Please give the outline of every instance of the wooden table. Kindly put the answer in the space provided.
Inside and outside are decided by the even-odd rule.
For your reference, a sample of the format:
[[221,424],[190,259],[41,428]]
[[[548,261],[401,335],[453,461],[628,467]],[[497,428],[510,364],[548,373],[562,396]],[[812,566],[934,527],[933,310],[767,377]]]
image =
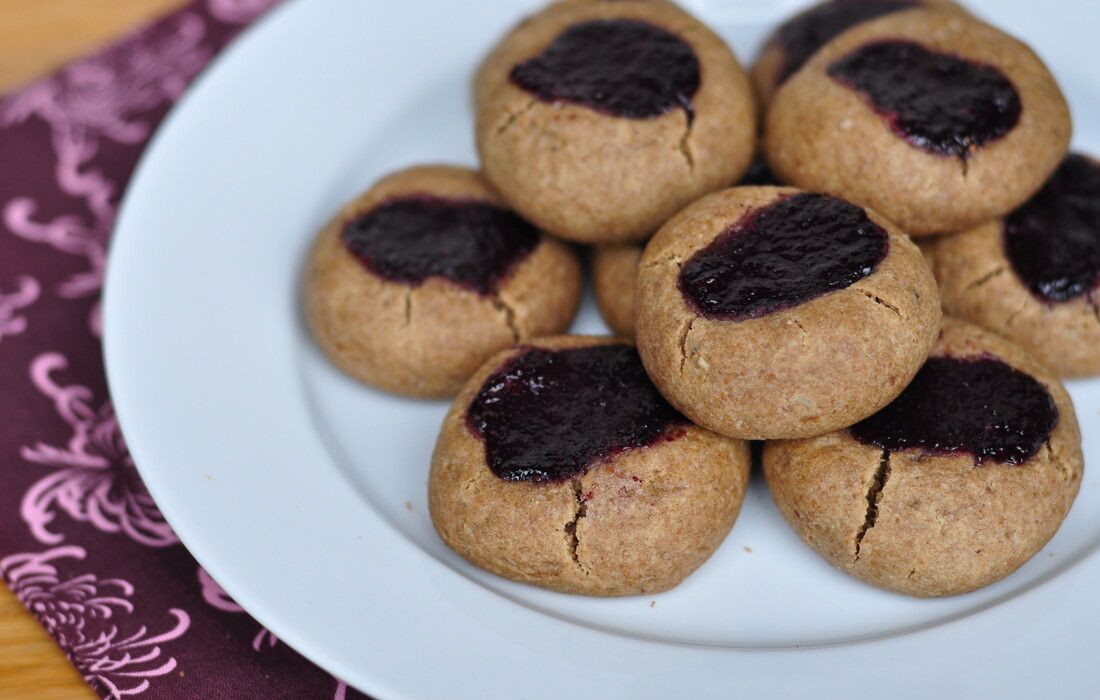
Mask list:
[[[125,31],[170,9],[184,4],[184,0],[0,0],[0,92],[7,91],[99,46]],[[4,586],[0,584],[0,698],[17,700],[62,700],[95,697],[52,640]]]

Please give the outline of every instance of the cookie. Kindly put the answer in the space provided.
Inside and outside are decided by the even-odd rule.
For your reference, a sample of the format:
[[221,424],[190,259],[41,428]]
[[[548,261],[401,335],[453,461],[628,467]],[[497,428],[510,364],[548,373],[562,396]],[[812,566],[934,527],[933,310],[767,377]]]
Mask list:
[[962,11],[956,4],[947,0],[829,0],[819,3],[794,16],[779,26],[767,41],[752,68],[752,77],[757,96],[762,106],[768,106],[776,89],[784,83],[812,58],[820,48],[845,31],[864,22],[886,15],[922,8]]
[[934,343],[940,322],[940,303],[932,274],[916,246],[897,228],[877,214],[830,196],[777,187],[744,187],[713,194],[688,207],[665,225],[645,248],[638,274],[636,324],[638,350],[653,381],[669,401],[693,421],[720,434],[747,439],[777,439],[819,435],[850,425],[880,409],[898,395],[920,367]]
[[[597,246],[592,255],[593,284],[599,309],[604,320],[616,334],[625,337],[634,337],[635,287],[638,266],[643,246],[634,243],[618,246]],[[766,162],[758,156],[739,181],[738,185],[775,185],[779,184]]]
[[750,163],[756,136],[756,112],[748,77],[721,38],[676,5],[660,0],[621,0],[614,2],[556,2],[514,28],[485,60],[475,79],[477,145],[486,177],[514,209],[549,233],[577,242],[611,244],[643,240],[678,210],[700,196],[735,182]]
[[643,247],[633,244],[618,246],[601,246],[594,249],[592,256],[593,287],[600,312],[607,325],[619,336],[630,338],[634,337],[635,283]]
[[1041,191],[1032,199],[1006,216],[957,235],[932,240],[929,248],[946,313],[973,321],[1017,342],[1041,362],[1062,376],[1073,377],[1100,374],[1100,163],[1080,154],[1069,155]]
[[914,236],[958,231],[1009,213],[1037,191],[1065,156],[1072,128],[1067,104],[1054,78],[1030,48],[998,30],[958,12],[908,10],[858,24],[826,44],[776,91],[765,121],[765,151],[778,177],[805,189],[826,192],[875,209]]
[[1056,378],[1013,343],[965,322],[948,319],[931,358],[900,397],[879,413],[849,429],[810,439],[766,443],[763,468],[776,505],[797,533],[832,565],[868,583],[908,595],[926,597],[962,594],[997,581],[1023,565],[1055,534],[1075,499],[1083,474],[1080,434],[1070,397]]
[[676,586],[713,553],[731,529],[746,491],[750,459],[748,445],[694,426],[662,399],[645,374],[634,348],[620,340],[576,336],[541,339],[500,353],[484,365],[463,388],[445,420],[432,459],[428,496],[432,521],[445,543],[473,564],[507,578],[563,592],[600,596],[620,596],[659,592]]
[[565,245],[546,236],[504,206],[475,171],[448,166],[426,166],[404,170],[384,178],[346,206],[317,234],[307,267],[304,292],[306,316],[316,341],[332,362],[348,374],[372,386],[398,394],[421,397],[452,397],[476,369],[494,353],[531,337],[561,332],[569,326],[580,300],[583,276],[575,253]]

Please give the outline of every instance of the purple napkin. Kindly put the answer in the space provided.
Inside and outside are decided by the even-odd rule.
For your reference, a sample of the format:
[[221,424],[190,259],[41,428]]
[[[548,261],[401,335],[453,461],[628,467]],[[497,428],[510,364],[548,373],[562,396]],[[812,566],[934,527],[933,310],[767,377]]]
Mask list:
[[106,250],[121,195],[141,153],[160,120],[212,57],[277,0],[195,0],[184,8],[107,49],[0,100],[0,571],[7,584],[54,638],[93,689],[105,698],[141,695],[147,698],[345,698],[364,697],[308,662],[245,614],[185,551],[142,484],[119,429],[106,387],[100,347],[100,305]]

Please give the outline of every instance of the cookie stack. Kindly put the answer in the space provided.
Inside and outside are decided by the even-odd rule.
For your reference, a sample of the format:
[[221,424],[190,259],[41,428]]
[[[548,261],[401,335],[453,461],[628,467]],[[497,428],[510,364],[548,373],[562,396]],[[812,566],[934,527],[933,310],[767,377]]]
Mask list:
[[[432,520],[444,541],[469,561],[505,577],[565,592],[605,596],[653,593],[676,586],[716,550],[736,520],[751,472],[750,441],[764,441],[761,462],[775,502],[792,527],[829,562],[866,582],[913,596],[942,596],[970,591],[1006,576],[1032,557],[1056,532],[1079,490],[1083,464],[1075,410],[1059,378],[1100,372],[1100,163],[1067,152],[1071,129],[1068,107],[1054,78],[1030,49],[946,0],[830,0],[789,20],[774,33],[749,76],[714,31],[665,0],[566,0],[522,21],[487,56],[473,79],[480,172],[441,166],[414,168],[385,178],[339,213],[317,237],[306,275],[306,313],[319,344],[337,365],[368,384],[404,395],[454,398],[436,446],[428,487]],[[618,338],[565,336],[582,294],[576,244],[590,245],[597,303]]]

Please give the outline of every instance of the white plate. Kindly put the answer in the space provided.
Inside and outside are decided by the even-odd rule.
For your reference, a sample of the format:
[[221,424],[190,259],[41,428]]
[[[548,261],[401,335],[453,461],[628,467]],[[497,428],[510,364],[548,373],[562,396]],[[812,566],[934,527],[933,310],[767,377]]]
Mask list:
[[[313,346],[299,316],[299,276],[311,234],[340,204],[392,168],[425,161],[475,163],[467,89],[478,56],[533,2],[298,0],[275,12],[205,74],[158,135],[129,191],[115,238],[106,295],[106,353],[114,400],[142,476],[184,543],[236,600],[284,640],[329,671],[382,698],[599,696],[603,698],[887,695],[899,699],[949,691],[954,696],[1034,697],[1053,688],[1070,697],[1100,697],[1093,642],[1099,623],[1100,482],[1088,471],[1078,501],[1055,540],[1020,571],[981,592],[946,600],[914,600],[870,588],[834,570],[802,544],[777,513],[760,478],[755,479],[735,529],[713,559],[674,592],[643,598],[601,600],[555,594],[500,579],[468,566],[442,544],[431,528],[425,501],[429,456],[446,403],[403,400],[368,390],[334,372]],[[1100,59],[1094,35],[1100,16],[1095,3],[1062,1],[1035,11],[1032,0],[986,0],[974,8],[1030,41],[1054,68],[1077,110],[1078,146],[1100,148],[1100,100],[1093,82]],[[751,59],[767,28],[802,2],[697,0],[688,4],[728,39],[743,60]],[[1072,384],[1091,465],[1100,464],[1100,381]],[[599,332],[604,328],[588,302],[575,329]]]

